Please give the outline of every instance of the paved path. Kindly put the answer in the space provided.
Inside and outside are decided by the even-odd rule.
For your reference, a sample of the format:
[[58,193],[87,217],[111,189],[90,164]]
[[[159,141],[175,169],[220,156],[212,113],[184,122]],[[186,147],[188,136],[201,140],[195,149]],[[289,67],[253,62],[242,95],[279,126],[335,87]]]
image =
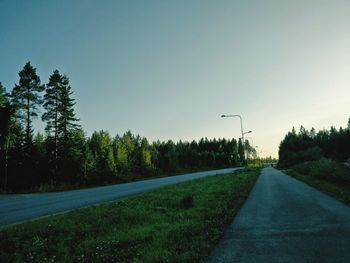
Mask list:
[[266,262],[270,263],[279,262],[287,263],[291,262],[300,263],[307,262],[314,263],[333,262],[350,263],[350,207],[349,207],[303,183],[292,178],[273,168],[265,168],[258,180],[246,202],[226,232],[222,240],[209,258],[208,262],[222,262],[259,263]]
[[173,184],[213,175],[227,173],[242,168],[231,168],[193,173],[175,176],[166,177],[141,181],[115,185],[77,190],[61,192],[56,192],[36,194],[0,195],[0,225],[12,224],[49,215],[63,212],[74,209],[132,196],[156,188],[166,185]]

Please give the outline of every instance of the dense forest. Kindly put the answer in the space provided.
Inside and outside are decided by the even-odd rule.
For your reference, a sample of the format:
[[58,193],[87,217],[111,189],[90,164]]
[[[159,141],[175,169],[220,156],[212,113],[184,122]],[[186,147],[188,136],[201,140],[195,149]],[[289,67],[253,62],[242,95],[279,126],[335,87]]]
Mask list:
[[331,127],[330,130],[320,130],[317,133],[313,127],[309,132],[302,125],[298,134],[294,128],[286,135],[279,148],[279,161],[278,166],[281,168],[288,168],[291,173],[298,178],[306,181],[317,188],[319,188],[343,200],[350,200],[348,189],[350,188],[350,120],[349,118],[347,128],[340,127],[337,131],[336,127]]
[[[19,73],[19,81],[8,93],[0,82],[0,149],[1,189],[5,192],[28,191],[43,185],[54,187],[60,185],[89,186],[123,182],[130,180],[186,171],[236,166],[245,163],[244,149],[248,157],[257,156],[254,148],[250,146],[248,140],[244,141],[244,148],[241,140],[229,139],[211,139],[203,138],[198,141],[186,142],[180,141],[176,143],[170,140],[166,142],[157,141],[150,144],[146,138],[133,134],[129,131],[121,135],[112,136],[106,131],[96,131],[88,138],[84,132],[74,111],[75,103],[68,77],[55,70],[49,77],[49,82],[43,85],[35,69],[29,61]],[[40,118],[46,124],[45,133],[34,133],[33,118]]]
[[350,120],[349,118],[347,126],[344,130],[341,126],[338,131],[335,127],[331,127],[330,130],[321,130],[317,132],[313,128],[309,131],[302,126],[300,127],[300,131],[297,133],[293,127],[292,131],[287,134],[281,143],[279,149],[279,167],[290,167],[299,163],[310,161],[314,161],[325,158],[341,162],[347,161],[350,157]]

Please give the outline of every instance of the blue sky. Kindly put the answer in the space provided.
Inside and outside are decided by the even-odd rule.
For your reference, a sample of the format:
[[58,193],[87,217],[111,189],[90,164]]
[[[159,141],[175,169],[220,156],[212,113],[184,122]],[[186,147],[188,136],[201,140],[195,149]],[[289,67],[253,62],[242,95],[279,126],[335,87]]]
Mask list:
[[[17,73],[29,59],[45,84],[55,68],[69,76],[76,101],[76,111],[87,134],[100,129],[108,130],[113,135],[130,130],[153,140],[190,140],[205,137],[240,137],[239,119],[221,119],[220,114],[242,114],[245,129],[254,131],[251,136],[264,155],[269,154],[277,156],[278,146],[285,133],[294,126],[314,127],[318,129],[345,126],[350,115],[350,1],[345,0],[247,1],[207,1],[203,0],[151,1],[16,1],[0,0],[0,80],[9,91],[18,81]],[[37,130],[42,130],[43,124],[36,121]]]

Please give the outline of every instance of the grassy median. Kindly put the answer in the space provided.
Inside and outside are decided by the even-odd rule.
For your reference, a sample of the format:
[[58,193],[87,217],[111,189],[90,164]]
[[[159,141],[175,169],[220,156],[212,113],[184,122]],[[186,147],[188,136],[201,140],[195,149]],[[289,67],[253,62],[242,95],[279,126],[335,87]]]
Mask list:
[[203,262],[220,239],[225,228],[231,221],[247,197],[259,174],[260,169],[249,169],[251,170],[222,175],[213,176],[162,188],[125,200],[77,210],[64,214],[49,217],[6,228],[0,231],[0,247],[1,251],[0,262],[169,262]]

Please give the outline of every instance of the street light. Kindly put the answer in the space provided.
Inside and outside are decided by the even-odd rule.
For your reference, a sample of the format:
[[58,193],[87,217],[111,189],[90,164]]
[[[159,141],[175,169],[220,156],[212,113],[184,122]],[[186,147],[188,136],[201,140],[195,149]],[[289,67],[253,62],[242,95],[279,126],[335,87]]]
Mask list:
[[244,145],[244,135],[250,133],[252,133],[252,131],[243,132],[243,128],[242,119],[241,115],[224,115],[226,114],[220,116],[223,118],[228,117],[238,117],[240,118],[241,130],[242,140],[242,144],[244,153],[244,157],[246,160],[246,153]]

